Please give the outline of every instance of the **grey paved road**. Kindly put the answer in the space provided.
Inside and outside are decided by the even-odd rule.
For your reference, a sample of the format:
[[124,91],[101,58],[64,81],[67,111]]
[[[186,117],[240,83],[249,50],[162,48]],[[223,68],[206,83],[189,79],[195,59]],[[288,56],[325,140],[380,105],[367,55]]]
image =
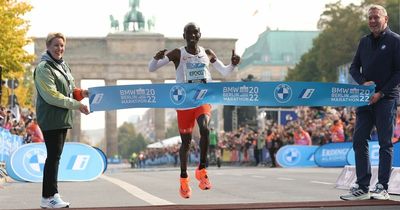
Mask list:
[[[213,205],[234,204],[238,206],[249,203],[253,204],[283,202],[291,202],[332,201],[341,202],[338,197],[347,191],[335,188],[335,182],[342,169],[338,168],[301,168],[293,169],[254,167],[223,167],[219,169],[213,167],[209,167],[209,173],[213,186],[212,190],[206,191],[199,190],[194,175],[194,168],[190,168],[191,186],[193,191],[191,199],[182,199],[178,193],[179,168],[130,169],[127,165],[115,165],[109,167],[106,173],[96,180],[88,182],[59,182],[59,189],[63,199],[70,202],[72,208],[96,208],[107,207],[111,209],[119,207],[152,207],[162,206],[181,207],[196,205]],[[0,191],[0,209],[38,209],[41,191],[41,183],[30,183],[11,182],[2,184]],[[378,209],[382,207],[370,207],[348,207],[352,209]],[[400,206],[385,206],[385,209],[400,209]],[[400,196],[392,195],[392,200],[400,202]],[[348,209],[344,207],[332,207],[326,209]]]

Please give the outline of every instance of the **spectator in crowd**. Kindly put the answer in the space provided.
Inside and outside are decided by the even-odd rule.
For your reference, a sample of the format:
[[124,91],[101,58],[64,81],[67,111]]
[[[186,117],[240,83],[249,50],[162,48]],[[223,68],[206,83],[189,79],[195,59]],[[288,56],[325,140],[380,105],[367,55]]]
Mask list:
[[271,167],[277,167],[276,154],[282,145],[281,132],[275,129],[272,129],[267,131],[266,144],[269,154],[271,158]]
[[253,144],[256,138],[254,136],[254,131],[250,130],[246,131],[245,129],[245,134],[243,139],[244,143],[243,152],[243,162],[244,162],[248,163],[250,160],[250,154],[249,150]]
[[397,112],[396,120],[396,124],[394,132],[394,135],[392,139],[392,143],[395,143],[399,141],[400,135],[400,112]]
[[43,142],[44,142],[44,139],[43,134],[38,124],[36,119],[31,119],[27,121],[27,128],[26,126],[27,137],[30,138],[30,142],[36,143]]
[[138,163],[138,156],[136,152],[134,152],[130,155],[132,156],[129,158],[130,165],[131,163],[131,168],[137,168],[138,166],[137,167]]
[[66,138],[67,130],[72,128],[73,114],[72,110],[78,110],[82,113],[89,114],[88,107],[79,101],[88,96],[88,91],[76,88],[72,74],[68,65],[63,59],[66,41],[65,35],[58,33],[49,33],[46,40],[47,51],[42,54],[41,60],[34,72],[34,80],[37,91],[36,108],[37,120],[39,125],[43,132],[47,152],[47,156],[44,167],[42,191],[42,197],[40,205],[43,208],[62,208],[69,207],[69,203],[62,200],[58,191],[58,169],[62,151]]
[[331,139],[331,140],[333,143],[340,142],[344,142],[345,140],[344,130],[342,122],[340,119],[337,119],[333,121],[333,124],[330,129]]
[[139,168],[144,168],[145,166],[145,160],[146,156],[145,156],[144,152],[140,152],[139,155]]
[[218,135],[214,128],[212,126],[210,129],[209,139],[210,139],[209,147],[209,151],[210,159],[209,161],[212,163],[216,163],[216,153],[218,142]]
[[265,148],[265,141],[266,136],[264,132],[260,130],[258,135],[257,136],[257,142],[254,154],[256,161],[256,165],[259,165],[264,163],[263,152],[264,147]]
[[302,126],[298,125],[294,133],[294,144],[299,145],[312,145],[311,137],[310,136],[308,132],[304,130]]

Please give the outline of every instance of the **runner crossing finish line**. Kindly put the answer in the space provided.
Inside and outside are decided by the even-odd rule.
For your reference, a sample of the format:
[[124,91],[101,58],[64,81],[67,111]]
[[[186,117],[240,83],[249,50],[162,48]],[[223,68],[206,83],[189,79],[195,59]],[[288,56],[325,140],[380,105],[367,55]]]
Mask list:
[[313,82],[217,82],[213,83],[199,83],[151,84],[112,86],[106,86],[89,88],[89,102],[91,111],[104,111],[131,108],[188,108],[195,107],[205,104],[215,104],[239,106],[264,106],[279,107],[302,106],[361,106],[368,105],[369,98],[374,93],[375,85],[366,86],[347,84]]

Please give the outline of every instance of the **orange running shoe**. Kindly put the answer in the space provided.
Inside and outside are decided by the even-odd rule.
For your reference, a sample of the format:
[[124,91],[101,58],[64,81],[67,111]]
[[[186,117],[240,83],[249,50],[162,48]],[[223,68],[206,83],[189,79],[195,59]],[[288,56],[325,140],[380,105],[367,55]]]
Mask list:
[[198,185],[201,190],[208,190],[212,187],[210,182],[208,178],[206,169],[204,168],[200,170],[201,169],[196,168],[195,173],[195,175],[196,179],[200,181],[199,185]]
[[186,178],[180,178],[180,190],[179,190],[181,197],[186,199],[189,198],[190,198],[191,194],[191,189],[189,185],[189,179],[188,177]]

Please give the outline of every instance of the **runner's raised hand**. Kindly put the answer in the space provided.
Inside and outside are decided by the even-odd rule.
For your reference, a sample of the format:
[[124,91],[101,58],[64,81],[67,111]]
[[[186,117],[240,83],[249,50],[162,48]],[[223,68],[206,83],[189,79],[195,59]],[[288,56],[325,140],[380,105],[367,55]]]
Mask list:
[[233,48],[232,50],[232,54],[231,61],[232,65],[236,65],[240,63],[240,56],[239,56],[235,54],[235,50]]

